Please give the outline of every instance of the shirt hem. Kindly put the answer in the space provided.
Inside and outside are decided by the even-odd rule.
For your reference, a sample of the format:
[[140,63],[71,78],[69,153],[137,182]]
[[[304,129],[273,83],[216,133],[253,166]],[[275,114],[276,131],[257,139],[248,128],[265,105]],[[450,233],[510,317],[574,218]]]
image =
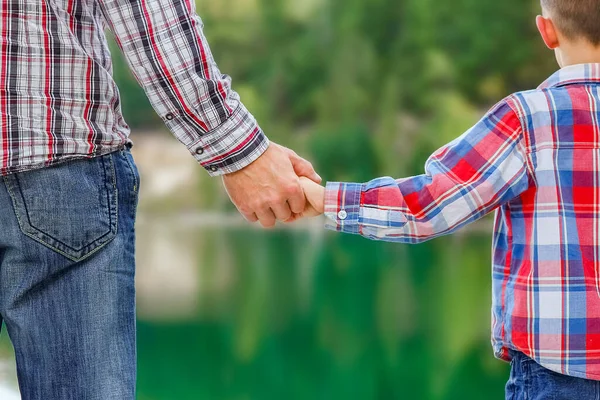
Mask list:
[[14,174],[21,173],[48,168],[72,161],[84,159],[91,159],[123,150],[127,146],[128,142],[125,142],[117,147],[108,147],[93,154],[76,154],[62,155],[42,163],[34,163],[32,164],[9,167],[0,170],[0,176],[6,176]]

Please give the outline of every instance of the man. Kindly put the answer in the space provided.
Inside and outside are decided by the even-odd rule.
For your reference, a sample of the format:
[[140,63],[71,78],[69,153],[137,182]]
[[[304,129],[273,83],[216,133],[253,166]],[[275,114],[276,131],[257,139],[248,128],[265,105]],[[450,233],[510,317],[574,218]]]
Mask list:
[[135,398],[135,345],[134,226],[139,178],[130,151],[129,129],[123,118],[104,31],[105,26],[112,31],[131,68],[158,113],[169,128],[212,177],[221,175],[233,202],[247,219],[271,228],[277,220],[286,220],[305,209],[305,200],[298,175],[321,181],[310,164],[292,151],[270,143],[231,87],[230,79],[219,72],[202,32],[202,22],[195,12],[193,0],[4,0],[0,6],[0,114],[2,119],[0,147],[0,312],[15,348],[19,383],[23,399],[126,400]]

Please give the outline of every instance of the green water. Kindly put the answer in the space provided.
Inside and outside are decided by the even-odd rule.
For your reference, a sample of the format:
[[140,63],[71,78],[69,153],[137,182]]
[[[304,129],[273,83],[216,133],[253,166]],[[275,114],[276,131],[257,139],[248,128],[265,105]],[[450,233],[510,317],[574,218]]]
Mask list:
[[[322,399],[440,399],[502,399],[509,366],[493,358],[489,342],[490,306],[490,236],[475,233],[440,239],[418,246],[386,244],[310,229],[268,232],[246,229],[193,228],[164,230],[159,225],[140,228],[138,279],[139,400],[162,400],[215,399],[219,400]],[[4,334],[0,341],[0,358],[12,358]]]

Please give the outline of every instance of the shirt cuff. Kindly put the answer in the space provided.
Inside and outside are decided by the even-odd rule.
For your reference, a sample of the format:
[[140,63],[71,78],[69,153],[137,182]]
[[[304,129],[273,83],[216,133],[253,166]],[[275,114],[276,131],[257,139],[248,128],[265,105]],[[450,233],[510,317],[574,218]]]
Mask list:
[[327,229],[345,233],[360,234],[360,223],[361,201],[364,184],[352,183],[328,182],[326,186],[325,201],[325,214],[327,218],[325,226]]
[[207,171],[212,176],[218,176],[238,171],[244,168],[253,162],[263,154],[269,146],[269,141],[251,114],[241,103],[228,119],[218,127],[202,136],[188,147],[189,150],[196,159]]

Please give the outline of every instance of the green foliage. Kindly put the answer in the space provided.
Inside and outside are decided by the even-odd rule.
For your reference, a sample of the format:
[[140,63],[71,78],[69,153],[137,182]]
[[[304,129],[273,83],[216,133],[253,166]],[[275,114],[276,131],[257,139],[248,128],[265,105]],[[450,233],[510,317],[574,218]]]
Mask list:
[[350,125],[333,131],[327,131],[317,132],[311,142],[311,151],[316,161],[316,169],[325,176],[335,176],[340,179],[366,181],[376,176],[380,169],[375,149],[368,130],[359,126]]

